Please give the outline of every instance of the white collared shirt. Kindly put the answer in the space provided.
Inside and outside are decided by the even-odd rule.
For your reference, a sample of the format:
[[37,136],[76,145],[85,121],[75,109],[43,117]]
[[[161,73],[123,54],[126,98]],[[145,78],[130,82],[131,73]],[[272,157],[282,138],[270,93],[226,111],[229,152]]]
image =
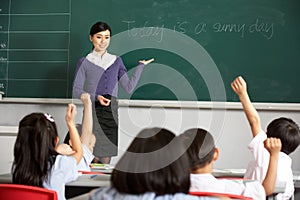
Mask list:
[[261,183],[257,181],[252,181],[246,182],[244,183],[242,179],[238,180],[223,179],[219,179],[215,178],[212,174],[190,174],[191,183],[190,190],[191,191],[213,192],[232,194],[238,195],[242,195],[247,197],[251,197],[256,200],[265,200],[266,198],[265,191]]
[[[252,154],[255,159],[249,163],[244,178],[261,181],[262,183],[265,178],[269,163],[269,153],[264,147],[264,141],[268,137],[264,131],[260,131],[252,140],[248,146],[248,147]],[[291,166],[292,166],[292,159],[286,154],[280,151],[279,155],[277,173],[276,185],[274,186],[280,187],[285,185],[285,192],[277,194],[277,199],[288,199],[294,194],[293,174]]]
[[117,57],[118,56],[107,53],[107,51],[101,56],[100,54],[94,51],[93,51],[86,56],[87,60],[88,60],[92,63],[104,69],[105,70],[111,66],[115,61]]

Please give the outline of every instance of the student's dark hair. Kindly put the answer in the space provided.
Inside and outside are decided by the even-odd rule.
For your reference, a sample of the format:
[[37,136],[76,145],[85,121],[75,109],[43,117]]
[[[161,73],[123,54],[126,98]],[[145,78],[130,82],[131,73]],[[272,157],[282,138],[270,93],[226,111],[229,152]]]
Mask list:
[[[63,143],[70,145],[69,140],[70,142],[70,135],[69,131],[68,131],[64,139]],[[76,124],[76,127],[78,131],[79,135],[81,135],[82,131],[82,125],[80,124]]]
[[287,154],[288,155],[294,151],[296,150],[300,143],[300,133],[299,126],[291,119],[283,117],[273,120],[267,127],[267,137],[273,137],[281,139],[282,147],[281,151]]
[[182,142],[171,132],[169,130],[157,128],[149,128],[141,131],[133,141],[122,157],[116,165],[111,177],[112,185],[114,187],[121,193],[134,194],[142,194],[148,192],[153,192],[159,195],[181,193],[188,193],[190,185],[189,170],[188,159]]
[[94,23],[90,29],[90,36],[92,36],[97,33],[100,32],[108,30],[110,31],[110,35],[112,35],[111,29],[109,25],[107,23],[99,21],[100,22],[96,22],[95,25]]
[[18,184],[30,185],[34,186],[43,187],[43,182],[47,180],[55,161],[57,153],[55,150],[56,143],[58,135],[56,125],[53,119],[50,115],[41,113],[33,113],[26,116],[19,122],[18,133],[14,147],[14,159],[12,169],[12,175],[13,183]]
[[182,137],[187,149],[187,155],[188,155],[191,172],[195,171],[199,168],[203,167],[212,161],[215,151],[215,145],[213,137],[208,131],[200,128],[192,128],[194,129],[189,129],[184,132],[181,136]]

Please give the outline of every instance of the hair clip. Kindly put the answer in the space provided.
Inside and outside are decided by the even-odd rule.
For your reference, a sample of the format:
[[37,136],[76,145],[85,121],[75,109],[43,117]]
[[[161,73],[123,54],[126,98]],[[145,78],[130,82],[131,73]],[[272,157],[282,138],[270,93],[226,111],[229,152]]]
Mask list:
[[53,117],[49,114],[48,113],[44,113],[44,115],[47,119],[48,120],[51,122],[55,122],[54,121]]

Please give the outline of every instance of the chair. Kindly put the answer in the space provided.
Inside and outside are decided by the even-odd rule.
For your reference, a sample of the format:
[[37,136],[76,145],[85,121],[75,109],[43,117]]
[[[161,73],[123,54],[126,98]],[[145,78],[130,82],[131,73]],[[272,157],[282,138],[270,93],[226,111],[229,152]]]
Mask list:
[[26,200],[36,200],[34,199],[43,200],[58,200],[57,193],[53,190],[49,190],[49,189],[32,186],[16,184],[0,184],[0,199],[3,200],[21,200],[19,199]]
[[195,192],[189,192],[190,195],[199,196],[216,196],[220,197],[220,196],[224,197],[228,197],[232,199],[250,200],[253,200],[253,198],[240,195],[231,194],[225,193],[209,192],[202,192],[199,191]]

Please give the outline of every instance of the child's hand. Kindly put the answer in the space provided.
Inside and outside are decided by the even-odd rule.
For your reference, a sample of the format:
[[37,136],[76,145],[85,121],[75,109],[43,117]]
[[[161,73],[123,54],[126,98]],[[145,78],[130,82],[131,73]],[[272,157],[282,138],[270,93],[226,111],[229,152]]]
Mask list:
[[264,144],[265,148],[269,151],[270,155],[275,154],[280,152],[282,146],[281,141],[280,139],[276,138],[267,138],[264,142]]
[[105,106],[109,106],[110,102],[110,100],[100,95],[98,95],[98,99],[101,105]]
[[246,93],[247,91],[247,86],[245,80],[240,76],[238,76],[231,84],[231,86],[233,90],[237,95],[241,95]]
[[75,125],[75,117],[77,113],[76,106],[73,104],[72,103],[68,104],[68,106],[66,116],[65,118],[67,123],[69,123],[73,122]]
[[61,154],[62,155],[66,155],[68,156],[73,154],[76,152],[67,144],[61,144],[57,146],[56,149],[57,153]]
[[82,101],[84,105],[89,105],[87,104],[91,103],[90,94],[88,93],[83,93],[81,96],[81,101]]

